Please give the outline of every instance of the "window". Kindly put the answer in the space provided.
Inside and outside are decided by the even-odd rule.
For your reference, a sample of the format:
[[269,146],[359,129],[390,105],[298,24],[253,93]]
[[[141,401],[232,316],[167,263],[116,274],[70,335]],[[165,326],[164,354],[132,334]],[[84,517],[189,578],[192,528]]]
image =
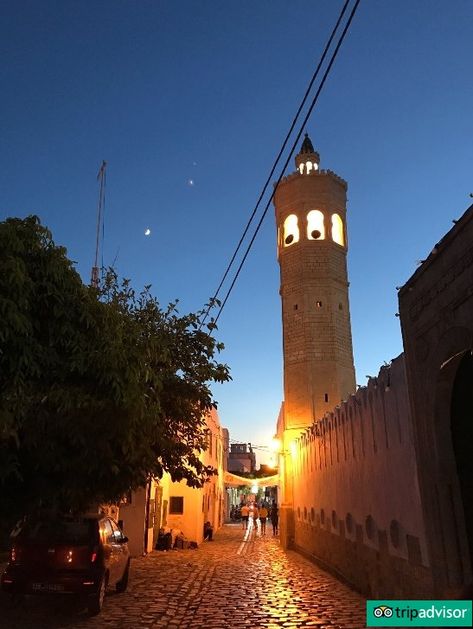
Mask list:
[[299,171],[301,175],[304,174],[304,170],[307,174],[309,174],[313,171],[317,171],[319,167],[318,162],[308,160],[305,164],[303,162],[299,164]]
[[123,535],[121,531],[115,523],[115,522],[111,520],[110,522],[112,527],[113,533],[112,532],[113,540],[114,542],[119,543],[123,540]]
[[343,222],[341,218],[338,214],[332,214],[332,240],[339,245],[343,246],[345,245],[344,236],[343,226]]
[[183,514],[184,508],[184,498],[182,497],[172,496],[174,497],[170,497],[169,508],[169,515],[173,514],[175,515],[179,514]]
[[291,214],[285,219],[283,233],[284,243],[283,243],[285,247],[292,245],[299,241],[299,235],[298,220],[295,214]]
[[318,210],[313,210],[308,213],[307,218],[307,238],[310,240],[320,240],[325,238],[324,216],[322,212]]
[[113,541],[113,531],[111,521],[107,518],[100,523],[100,530],[102,537],[103,540],[107,543],[109,543]]

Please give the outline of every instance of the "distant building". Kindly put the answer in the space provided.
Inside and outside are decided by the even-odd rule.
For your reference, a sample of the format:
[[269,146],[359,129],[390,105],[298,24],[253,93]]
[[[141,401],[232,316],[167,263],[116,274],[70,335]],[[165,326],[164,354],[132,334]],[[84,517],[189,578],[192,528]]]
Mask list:
[[228,471],[238,473],[246,472],[247,473],[254,473],[256,466],[256,459],[255,454],[252,449],[251,444],[243,443],[231,444],[228,460]]

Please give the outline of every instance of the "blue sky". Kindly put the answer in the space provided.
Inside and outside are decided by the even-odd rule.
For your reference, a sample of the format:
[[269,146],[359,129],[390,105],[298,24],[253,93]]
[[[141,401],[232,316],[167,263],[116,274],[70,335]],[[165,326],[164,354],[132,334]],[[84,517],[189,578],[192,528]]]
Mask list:
[[[94,257],[98,167],[104,158],[108,161],[104,262],[112,264],[138,288],[150,283],[162,304],[179,297],[181,312],[199,309],[214,291],[257,198],[343,2],[333,0],[216,2],[17,0],[0,6],[0,219],[37,213],[68,252],[87,282]],[[468,0],[363,0],[307,129],[321,157],[321,167],[332,169],[348,181],[349,277],[354,350],[358,384],[402,351],[395,287],[404,283],[435,244],[470,203],[473,190],[473,3]],[[281,326],[274,215],[271,209],[219,323],[218,337],[227,345],[222,358],[232,367],[233,382],[215,389],[221,420],[236,440],[264,443],[272,436],[282,395]]]

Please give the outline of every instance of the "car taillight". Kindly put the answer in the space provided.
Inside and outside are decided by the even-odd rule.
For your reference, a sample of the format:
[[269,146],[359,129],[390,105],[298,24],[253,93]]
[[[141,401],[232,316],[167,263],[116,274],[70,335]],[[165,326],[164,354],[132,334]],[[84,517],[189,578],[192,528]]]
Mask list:
[[68,550],[66,553],[66,563],[72,563],[73,559],[73,552],[72,550]]
[[98,548],[96,547],[95,546],[91,553],[90,558],[90,562],[93,563],[97,560],[98,552]]
[[13,546],[12,547],[10,551],[10,562],[14,563],[18,561],[20,555],[19,550],[17,547]]

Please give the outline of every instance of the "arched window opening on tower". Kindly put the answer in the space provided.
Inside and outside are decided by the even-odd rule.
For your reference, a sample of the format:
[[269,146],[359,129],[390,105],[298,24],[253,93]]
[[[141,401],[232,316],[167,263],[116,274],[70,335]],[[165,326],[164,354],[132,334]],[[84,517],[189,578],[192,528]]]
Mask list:
[[284,242],[285,247],[289,246],[299,241],[299,235],[298,220],[295,214],[291,214],[285,219],[283,232]]
[[309,174],[313,171],[317,171],[319,167],[317,162],[313,161],[308,161],[304,163],[302,161],[299,165],[299,171],[301,175],[305,173],[305,174]]
[[313,210],[308,213],[307,218],[307,238],[310,240],[320,240],[325,238],[324,215],[320,210]]
[[344,246],[345,244],[344,237],[343,222],[340,216],[336,213],[332,215],[332,240],[339,245]]

